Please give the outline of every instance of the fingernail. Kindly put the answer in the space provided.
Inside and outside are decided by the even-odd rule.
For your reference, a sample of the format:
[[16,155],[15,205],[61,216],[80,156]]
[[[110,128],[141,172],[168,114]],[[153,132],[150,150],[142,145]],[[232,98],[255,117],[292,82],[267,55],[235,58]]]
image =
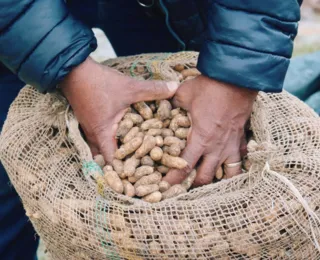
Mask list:
[[179,84],[178,83],[174,81],[169,81],[171,82],[167,82],[167,86],[171,93],[172,92],[173,92],[177,90],[179,86]]

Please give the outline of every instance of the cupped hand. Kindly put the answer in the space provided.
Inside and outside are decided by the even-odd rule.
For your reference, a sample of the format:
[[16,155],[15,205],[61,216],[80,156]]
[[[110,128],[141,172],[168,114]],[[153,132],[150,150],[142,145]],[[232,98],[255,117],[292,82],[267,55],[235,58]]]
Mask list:
[[63,80],[60,85],[62,91],[68,100],[84,132],[91,150],[94,154],[101,153],[107,162],[111,163],[114,153],[117,148],[117,143],[115,137],[118,124],[124,115],[126,110],[132,103],[162,99],[166,99],[173,96],[179,85],[175,82],[149,81],[139,81],[124,75],[115,70],[99,64],[88,58],[87,60],[72,70]]
[[[188,161],[188,166],[182,170],[170,170],[164,179],[173,185],[181,182],[195,166],[199,161],[197,175],[193,185],[198,186],[211,183],[218,168],[223,164],[235,163],[241,161],[241,151],[245,145],[244,128],[246,122],[251,114],[253,103],[257,95],[257,91],[255,91],[220,82],[202,75],[191,80],[185,81],[179,88],[174,98],[174,105],[186,109],[189,113],[192,122],[192,126],[188,135],[187,145],[183,152],[181,157]],[[241,165],[229,168],[225,167],[225,177],[229,178],[241,173]]]

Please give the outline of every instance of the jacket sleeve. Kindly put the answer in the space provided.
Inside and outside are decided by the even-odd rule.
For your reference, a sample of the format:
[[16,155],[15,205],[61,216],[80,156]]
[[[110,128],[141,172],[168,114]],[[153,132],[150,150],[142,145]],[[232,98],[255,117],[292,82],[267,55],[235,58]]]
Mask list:
[[198,62],[198,68],[202,74],[218,80],[251,89],[268,92],[281,92],[286,72],[291,58],[293,47],[293,41],[297,33],[297,23],[300,18],[300,7],[301,1],[297,0],[215,0],[210,2],[208,13],[208,35],[204,44],[202,45]]
[[73,18],[67,10],[64,0],[0,0],[0,61],[14,73],[23,81],[36,87],[41,92],[51,91],[55,89],[57,83],[74,67],[82,63],[97,46],[92,30]]

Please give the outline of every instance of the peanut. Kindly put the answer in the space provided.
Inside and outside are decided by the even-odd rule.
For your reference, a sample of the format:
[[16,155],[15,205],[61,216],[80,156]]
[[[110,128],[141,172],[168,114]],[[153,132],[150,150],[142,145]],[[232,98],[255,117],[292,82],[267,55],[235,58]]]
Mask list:
[[164,181],[160,181],[159,185],[158,183],[159,187],[159,191],[162,192],[163,192],[169,189],[171,186],[168,182]]
[[113,171],[113,167],[111,165],[107,165],[103,168],[103,172],[108,171]]
[[143,140],[145,136],[146,135],[142,132],[138,132],[136,136],[134,137],[141,137]]
[[222,179],[224,174],[223,170],[224,169],[220,166],[217,171],[215,175],[215,176],[217,180],[221,180]]
[[164,138],[168,136],[174,136],[174,132],[170,129],[166,128],[167,129],[162,129],[162,133],[161,134],[163,138],[164,136]]
[[154,103],[149,103],[151,104],[148,104],[153,113],[156,111],[156,107]]
[[186,139],[188,135],[189,131],[189,128],[178,128],[175,132],[175,136],[181,139]]
[[182,150],[182,146],[184,149],[182,142],[178,137],[172,136],[168,136],[164,138],[164,145],[171,146],[173,144],[178,144]]
[[161,165],[157,167],[157,171],[163,174],[166,174],[169,170],[169,168],[163,165]]
[[119,175],[123,173],[123,168],[124,166],[122,160],[117,159],[113,159],[112,164],[112,165],[114,169],[114,171],[116,171]]
[[161,129],[163,127],[163,123],[158,119],[157,118],[153,118],[148,120],[147,120],[142,123],[140,127],[141,127],[141,129],[145,131],[151,129]]
[[134,107],[142,117],[146,120],[151,119],[153,117],[153,113],[150,107],[144,102],[139,102],[133,105]]
[[167,128],[170,124],[171,120],[169,119],[167,119],[163,121],[163,128]]
[[159,102],[159,106],[157,112],[157,117],[162,121],[166,119],[170,118],[171,114],[172,107],[171,103],[167,100],[162,100]]
[[194,170],[192,170],[190,174],[188,176],[181,184],[186,190],[190,189],[190,188],[192,185],[196,177],[197,172],[196,172],[195,168]]
[[184,79],[185,78],[186,78],[190,76],[198,76],[202,74],[197,70],[199,69],[193,68],[188,68],[190,69],[185,69],[180,72]]
[[247,171],[249,171],[251,167],[252,163],[251,162],[248,158],[244,158],[243,161],[243,168]]
[[93,159],[102,169],[105,165],[106,164],[104,158],[101,154],[99,154],[95,156],[94,155]]
[[142,200],[143,200],[150,203],[156,203],[161,201],[162,196],[161,192],[157,191],[154,192],[143,197]]
[[129,131],[124,137],[122,141],[124,143],[126,143],[133,139],[135,137],[136,137],[140,130],[139,127],[134,127],[129,130]]
[[162,136],[155,136],[156,140],[156,144],[158,147],[162,147],[163,145],[164,140],[163,140]]
[[121,146],[115,153],[115,158],[119,159],[123,159],[128,155],[132,153],[138,149],[141,145],[143,141],[141,137],[135,137],[130,141]]
[[129,177],[134,175],[135,172],[137,167],[139,166],[140,162],[141,161],[134,156],[133,156],[129,158],[125,161],[123,169],[125,175]]
[[127,180],[122,180],[123,185],[124,189],[124,193],[126,196],[133,197],[135,196],[135,189],[133,185]]
[[119,124],[119,126],[117,130],[116,136],[119,137],[124,137],[130,130],[133,126],[133,122],[129,119],[126,119],[122,120]]
[[166,145],[162,147],[163,152],[165,153],[169,153],[170,147],[171,146],[166,146]]
[[152,158],[149,156],[146,156],[142,157],[141,161],[141,165],[154,166],[154,162]]
[[136,182],[134,185],[135,188],[142,185],[142,186],[152,184],[158,184],[161,180],[162,176],[161,173],[157,172],[155,172],[148,175],[142,177],[138,180]]
[[157,161],[161,160],[162,156],[163,156],[163,152],[161,148],[159,147],[155,147],[150,151],[150,155],[152,159],[152,160]]
[[121,180],[117,173],[114,171],[107,171],[105,172],[104,173],[104,178],[108,186],[113,190],[118,193],[122,194],[124,188]]
[[180,72],[184,70],[185,69],[184,65],[180,64],[176,64],[173,68],[174,70]]
[[171,117],[174,118],[175,116],[180,114],[180,108],[176,108],[172,110],[171,111]]
[[157,191],[159,190],[159,186],[156,184],[149,184],[151,185],[146,185],[138,186],[136,189],[136,195],[140,197],[143,197],[147,195]]
[[133,123],[135,125],[140,125],[143,121],[143,119],[141,115],[133,113],[127,113],[126,115],[125,113],[124,119],[130,119]]
[[168,190],[162,193],[162,200],[171,198],[187,192],[187,191],[182,185],[178,184],[171,186]]
[[176,115],[175,115],[171,121],[169,127],[169,129],[173,130],[171,131],[176,131],[179,127],[178,122],[178,118],[180,117],[184,117],[180,114]]
[[134,177],[138,178],[139,179],[144,176],[148,175],[154,172],[154,168],[150,166],[141,166],[137,168],[135,172]]
[[186,140],[181,140],[179,144],[182,151],[186,146],[186,142],[187,144]]
[[181,116],[177,117],[177,122],[178,126],[183,127],[190,127],[191,125],[191,123],[188,117],[189,116]]
[[134,176],[129,176],[128,179],[129,182],[133,184],[137,182],[137,181],[140,179]]
[[168,152],[169,154],[176,157],[180,155],[181,151],[180,144],[175,143],[173,144],[169,147]]
[[161,161],[162,164],[170,168],[174,168],[181,169],[185,168],[188,164],[184,159],[178,157],[174,157],[167,154],[163,154]]
[[156,136],[157,136],[161,135],[162,131],[162,129],[155,129],[151,128],[153,129],[149,129],[147,133],[147,135]]
[[135,151],[135,155],[137,158],[141,158],[146,155],[154,148],[156,144],[156,140],[155,137],[146,135],[143,141],[143,142],[139,148]]

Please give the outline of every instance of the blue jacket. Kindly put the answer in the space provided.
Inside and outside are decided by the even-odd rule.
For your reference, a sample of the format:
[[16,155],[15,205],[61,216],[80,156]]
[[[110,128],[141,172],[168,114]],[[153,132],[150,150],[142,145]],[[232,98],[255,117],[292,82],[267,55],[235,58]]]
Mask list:
[[[284,79],[292,53],[293,41],[297,32],[297,23],[300,17],[299,6],[302,0],[159,0],[161,8],[165,14],[168,28],[179,43],[182,50],[200,50],[198,68],[203,74],[215,79],[242,87],[269,92],[281,92]],[[42,92],[53,90],[59,81],[75,66],[83,62],[96,47],[96,41],[93,34],[89,28],[74,18],[69,12],[63,0],[0,0],[0,61],[24,81],[35,86]]]

